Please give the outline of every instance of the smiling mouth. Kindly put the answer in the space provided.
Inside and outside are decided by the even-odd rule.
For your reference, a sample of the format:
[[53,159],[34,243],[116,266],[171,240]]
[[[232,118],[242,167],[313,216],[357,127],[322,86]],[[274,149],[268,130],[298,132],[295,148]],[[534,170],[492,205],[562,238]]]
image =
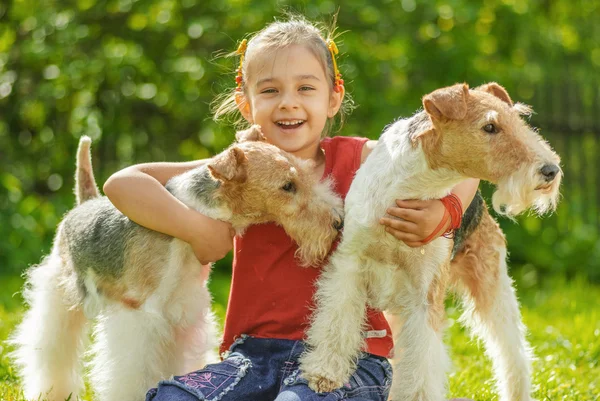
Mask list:
[[279,127],[283,129],[292,129],[297,128],[301,126],[305,123],[305,120],[288,120],[284,121],[276,121],[275,124]]

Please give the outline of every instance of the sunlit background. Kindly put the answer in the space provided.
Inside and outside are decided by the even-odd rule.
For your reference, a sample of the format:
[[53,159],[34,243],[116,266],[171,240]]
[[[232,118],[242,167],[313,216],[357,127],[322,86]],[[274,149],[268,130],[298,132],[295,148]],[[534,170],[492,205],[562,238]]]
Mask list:
[[[218,57],[236,50],[237,42],[289,10],[300,12],[310,19],[328,24],[338,10],[340,68],[348,91],[358,106],[338,134],[377,138],[383,127],[397,117],[412,115],[421,105],[421,97],[437,88],[464,81],[474,86],[495,80],[504,86],[515,100],[532,105],[536,113],[530,119],[561,156],[564,173],[561,204],[555,214],[547,217],[523,216],[515,222],[498,219],[508,238],[512,271],[522,296],[533,298],[544,291],[546,282],[561,282],[571,290],[569,283],[578,282],[583,292],[599,293],[600,271],[600,164],[596,155],[600,147],[600,1],[536,0],[473,1],[461,0],[358,0],[267,3],[255,0],[87,0],[65,1],[35,0],[0,1],[0,246],[0,310],[8,317],[0,327],[3,340],[23,308],[17,292],[22,284],[21,273],[50,250],[52,237],[61,216],[74,205],[73,184],[75,151],[79,137],[84,134],[93,137],[93,163],[100,186],[112,173],[131,164],[150,161],[182,161],[209,157],[232,142],[234,127],[211,121],[210,104],[214,97],[234,85],[236,58]],[[225,311],[230,273],[230,257],[217,264],[211,285],[219,314]],[[588,328],[593,351],[581,363],[598,372],[600,322]],[[600,390],[594,380],[588,394]],[[484,194],[489,198],[491,188],[483,184]],[[14,380],[5,364],[7,381]],[[585,300],[584,307],[596,309]]]

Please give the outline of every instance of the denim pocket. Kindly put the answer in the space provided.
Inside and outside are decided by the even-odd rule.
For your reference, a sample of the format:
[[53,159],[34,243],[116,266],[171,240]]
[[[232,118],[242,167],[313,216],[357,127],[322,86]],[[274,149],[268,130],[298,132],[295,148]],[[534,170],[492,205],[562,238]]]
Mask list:
[[203,369],[181,376],[176,376],[171,380],[161,382],[160,386],[171,385],[175,385],[198,397],[199,400],[214,401],[218,401],[227,393],[233,389],[246,374],[251,365],[250,360],[239,353],[233,352],[222,362],[208,365]]

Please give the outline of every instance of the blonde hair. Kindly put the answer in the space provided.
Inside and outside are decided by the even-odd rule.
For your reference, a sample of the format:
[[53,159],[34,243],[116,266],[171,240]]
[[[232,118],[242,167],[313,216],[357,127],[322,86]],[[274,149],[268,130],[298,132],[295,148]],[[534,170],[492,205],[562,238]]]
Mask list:
[[[292,45],[302,45],[312,52],[316,58],[321,64],[328,78],[330,90],[333,90],[335,83],[334,61],[327,45],[329,39],[333,40],[335,33],[335,17],[330,28],[319,28],[301,16],[291,14],[286,21],[275,21],[253,35],[248,41],[241,67],[242,78],[241,88],[246,94],[246,87],[248,67],[255,55],[260,52],[280,50]],[[242,129],[249,125],[241,115],[236,102],[236,88],[234,85],[230,90],[216,98],[213,104],[214,121],[226,118],[230,118],[236,127]],[[353,103],[351,98],[347,93],[337,114],[339,121],[340,129],[346,116],[353,108]],[[327,135],[335,124],[335,118],[329,118],[322,134]],[[239,55],[235,52],[229,56]],[[231,79],[232,85],[236,79]]]

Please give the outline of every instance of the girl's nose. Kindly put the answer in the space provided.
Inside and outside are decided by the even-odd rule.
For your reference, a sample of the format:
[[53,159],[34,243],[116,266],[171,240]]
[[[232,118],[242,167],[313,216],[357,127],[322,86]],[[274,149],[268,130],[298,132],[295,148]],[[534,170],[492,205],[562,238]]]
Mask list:
[[281,94],[280,99],[279,108],[282,109],[294,109],[298,108],[298,103],[297,98],[294,93],[290,93],[289,91]]

